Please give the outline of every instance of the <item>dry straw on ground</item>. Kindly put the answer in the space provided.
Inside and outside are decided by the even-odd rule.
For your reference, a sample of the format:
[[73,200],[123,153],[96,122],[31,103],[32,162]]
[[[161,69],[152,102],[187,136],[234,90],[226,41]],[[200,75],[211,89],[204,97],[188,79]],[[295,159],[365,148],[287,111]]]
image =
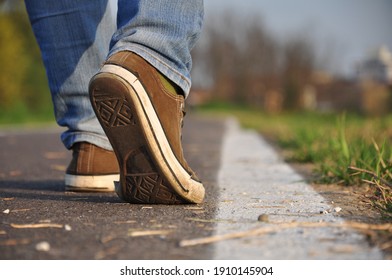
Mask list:
[[367,232],[372,231],[385,231],[392,232],[392,223],[382,224],[372,224],[353,222],[341,223],[343,224],[335,223],[331,223],[323,222],[319,223],[299,222],[291,222],[289,223],[272,224],[271,226],[262,227],[249,230],[230,233],[221,235],[217,235],[203,238],[192,239],[188,240],[182,240],[179,245],[183,247],[193,246],[207,244],[228,240],[258,236],[266,234],[273,233],[288,229],[295,228],[336,228],[351,229],[363,231]]

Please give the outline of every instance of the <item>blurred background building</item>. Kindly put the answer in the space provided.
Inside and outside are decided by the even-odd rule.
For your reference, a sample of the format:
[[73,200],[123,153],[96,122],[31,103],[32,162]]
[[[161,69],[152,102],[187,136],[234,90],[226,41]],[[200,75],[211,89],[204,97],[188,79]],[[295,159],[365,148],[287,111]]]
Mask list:
[[358,79],[368,79],[376,81],[387,84],[392,84],[392,55],[390,51],[387,46],[383,45],[375,51],[370,54],[369,56],[359,63],[357,70]]

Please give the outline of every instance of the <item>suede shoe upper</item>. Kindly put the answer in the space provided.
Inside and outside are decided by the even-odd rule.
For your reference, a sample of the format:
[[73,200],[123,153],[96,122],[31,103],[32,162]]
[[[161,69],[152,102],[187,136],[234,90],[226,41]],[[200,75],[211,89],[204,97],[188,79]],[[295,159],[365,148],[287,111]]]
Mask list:
[[72,155],[72,159],[66,171],[66,174],[79,175],[93,175],[97,176],[101,175],[118,174],[119,172],[119,168],[117,160],[115,155],[113,151],[109,151],[89,143],[85,142],[78,142],[73,145],[72,149],[73,153]]
[[178,92],[170,92],[162,83],[160,77],[160,73],[151,65],[142,58],[131,52],[118,52],[106,61],[106,64],[112,64],[120,66],[131,72],[136,76],[146,89],[153,104],[167,138],[174,153],[177,159],[188,173],[196,180],[198,180],[196,175],[189,166],[184,158],[181,140],[181,133],[184,114],[184,96]]

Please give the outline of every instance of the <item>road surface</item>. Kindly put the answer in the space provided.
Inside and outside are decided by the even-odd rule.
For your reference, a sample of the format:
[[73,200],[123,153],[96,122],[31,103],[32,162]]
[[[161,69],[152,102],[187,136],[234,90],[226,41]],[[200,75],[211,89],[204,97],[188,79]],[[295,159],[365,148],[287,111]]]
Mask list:
[[192,115],[185,120],[184,135],[184,149],[187,160],[202,179],[207,190],[205,203],[197,205],[132,205],[121,201],[115,194],[83,193],[65,192],[63,180],[64,172],[71,155],[62,145],[59,139],[60,129],[55,127],[40,129],[0,129],[0,258],[11,260],[40,259],[79,260],[111,259],[166,260],[263,259],[384,259],[381,250],[368,244],[366,236],[359,231],[345,225],[345,221],[335,215],[339,205],[331,205],[288,165],[284,163],[270,145],[257,133],[241,129],[234,119],[214,119]]

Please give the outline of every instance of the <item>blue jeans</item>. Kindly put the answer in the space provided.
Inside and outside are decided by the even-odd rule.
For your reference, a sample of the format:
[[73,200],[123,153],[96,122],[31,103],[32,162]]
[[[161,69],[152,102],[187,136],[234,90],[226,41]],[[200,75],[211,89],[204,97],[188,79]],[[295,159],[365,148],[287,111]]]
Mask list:
[[35,0],[24,0],[35,36],[39,45],[46,70],[54,107],[56,120],[59,125],[68,128],[61,136],[64,145],[70,149],[75,142],[86,141],[106,149],[112,149],[110,144],[96,118],[89,100],[88,91],[88,84],[91,78],[99,69],[108,56],[120,51],[128,50],[136,53],[145,59],[181,88],[187,97],[191,86],[190,72],[192,64],[190,52],[200,34],[203,17],[203,0],[186,1],[182,0],[117,0],[91,0],[53,0],[49,1]]

